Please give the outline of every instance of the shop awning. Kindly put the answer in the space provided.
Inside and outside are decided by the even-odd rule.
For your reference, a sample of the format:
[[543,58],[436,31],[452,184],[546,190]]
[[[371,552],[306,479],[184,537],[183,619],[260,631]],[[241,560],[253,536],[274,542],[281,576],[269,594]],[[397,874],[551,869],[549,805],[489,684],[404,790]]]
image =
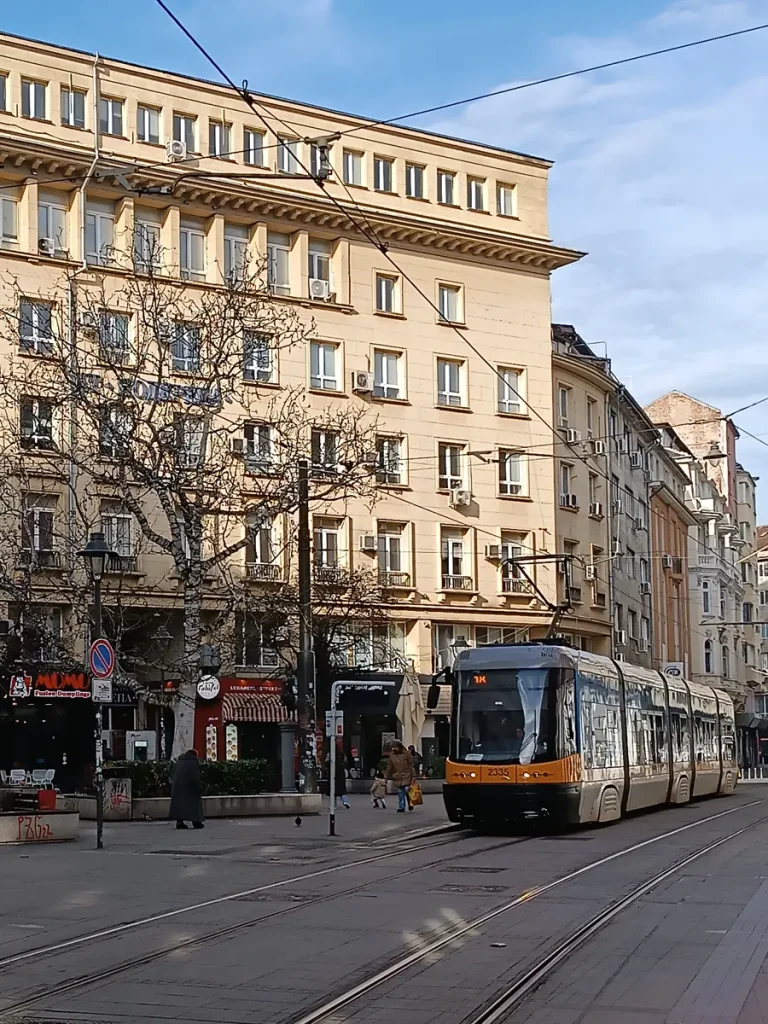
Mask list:
[[[427,711],[427,715],[437,715],[450,716],[452,709],[452,687],[447,685],[441,685],[439,700],[436,708]],[[421,684],[422,691],[425,708],[426,707],[429,685]]]
[[278,693],[266,693],[250,692],[248,693],[228,693],[223,696],[222,705],[222,718],[225,723],[234,722],[242,722],[279,723],[287,720],[296,721],[296,712],[288,712],[284,706]]

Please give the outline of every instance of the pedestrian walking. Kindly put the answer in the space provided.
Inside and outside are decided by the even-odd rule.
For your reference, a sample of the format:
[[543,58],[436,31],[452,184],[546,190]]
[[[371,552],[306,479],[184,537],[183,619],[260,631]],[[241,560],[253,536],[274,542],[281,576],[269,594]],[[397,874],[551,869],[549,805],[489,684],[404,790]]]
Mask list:
[[414,770],[413,759],[409,751],[398,741],[393,746],[389,755],[387,769],[387,775],[394,783],[398,790],[398,812],[405,812],[407,806],[408,810],[414,810],[408,797],[411,784],[414,778]]
[[343,750],[343,746],[341,741],[337,739],[336,744],[335,767],[335,799],[337,807],[339,798],[346,809],[350,809],[350,805],[347,793],[346,764],[346,757]]
[[414,745],[412,744],[408,746],[408,750],[412,757],[415,776],[421,776],[422,760],[422,756],[417,751]]
[[201,768],[196,749],[190,749],[180,756],[173,766],[171,773],[171,801],[169,817],[176,820],[176,829],[188,829],[186,821],[190,820],[196,830],[204,828],[203,817]]
[[373,807],[386,809],[386,779],[382,769],[377,769],[370,791]]

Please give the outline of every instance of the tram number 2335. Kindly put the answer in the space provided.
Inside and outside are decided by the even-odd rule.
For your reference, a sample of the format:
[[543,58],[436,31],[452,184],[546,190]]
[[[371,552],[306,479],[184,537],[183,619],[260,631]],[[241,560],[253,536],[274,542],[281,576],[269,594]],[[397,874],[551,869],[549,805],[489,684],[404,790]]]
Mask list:
[[510,769],[507,765],[503,767],[488,767],[487,771],[488,777],[499,777],[509,779],[510,777]]

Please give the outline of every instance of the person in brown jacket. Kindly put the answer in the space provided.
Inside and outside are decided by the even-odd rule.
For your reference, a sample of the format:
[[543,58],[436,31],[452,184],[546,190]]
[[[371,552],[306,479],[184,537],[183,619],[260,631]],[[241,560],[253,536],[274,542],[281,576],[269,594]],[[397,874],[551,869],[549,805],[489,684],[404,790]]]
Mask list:
[[405,812],[407,806],[409,810],[414,810],[408,798],[409,790],[414,778],[414,765],[412,756],[400,742],[396,742],[392,747],[388,758],[387,777],[392,780],[398,790],[398,812]]

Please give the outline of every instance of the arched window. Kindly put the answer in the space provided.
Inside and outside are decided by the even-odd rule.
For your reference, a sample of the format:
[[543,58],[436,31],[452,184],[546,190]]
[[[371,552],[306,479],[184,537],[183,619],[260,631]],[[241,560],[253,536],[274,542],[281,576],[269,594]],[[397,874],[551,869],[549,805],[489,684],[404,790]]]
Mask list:
[[709,581],[705,580],[702,583],[702,592],[703,614],[710,614],[711,608],[711,598],[710,585]]
[[729,665],[729,649],[727,645],[722,645],[722,678],[730,678]]
[[709,639],[704,642],[704,672],[710,674],[713,672],[713,666],[712,662],[713,658],[712,643]]

